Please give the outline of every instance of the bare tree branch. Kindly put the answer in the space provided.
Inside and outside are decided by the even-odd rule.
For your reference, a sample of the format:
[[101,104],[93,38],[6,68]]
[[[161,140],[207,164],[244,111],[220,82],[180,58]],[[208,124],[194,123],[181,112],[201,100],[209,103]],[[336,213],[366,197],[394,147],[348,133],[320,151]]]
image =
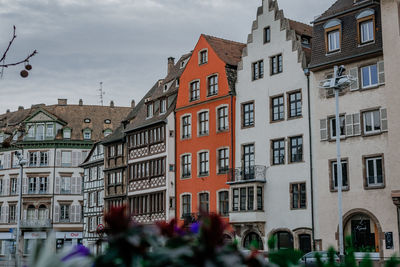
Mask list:
[[8,46],[3,54],[2,59],[1,57],[0,62],[4,61],[9,50],[13,42],[17,36],[16,35],[16,28],[14,24],[13,29],[13,36]]
[[6,68],[10,66],[13,66],[21,64],[25,62],[28,62],[30,58],[37,54],[38,53],[35,49],[31,54],[26,57],[25,59],[18,62],[6,64],[0,64],[0,67],[4,67]]

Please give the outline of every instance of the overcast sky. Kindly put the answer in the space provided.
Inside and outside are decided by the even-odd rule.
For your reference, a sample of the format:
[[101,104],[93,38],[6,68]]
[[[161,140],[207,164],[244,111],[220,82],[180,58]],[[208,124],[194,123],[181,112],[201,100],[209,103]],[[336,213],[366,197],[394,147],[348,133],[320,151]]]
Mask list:
[[[0,50],[2,54],[12,36],[12,24],[17,26],[17,38],[7,58],[8,62],[26,57],[32,50],[37,49],[39,53],[30,61],[33,68],[28,78],[20,78],[19,73],[23,66],[6,69],[3,77],[0,81],[0,115],[8,109],[15,110],[21,105],[26,108],[38,103],[55,104],[58,98],[67,98],[69,103],[77,104],[81,97],[85,104],[99,104],[98,87],[102,80],[105,93],[103,103],[107,106],[112,99],[116,104],[128,106],[133,98],[137,103],[155,81],[165,76],[168,56],[177,57],[193,49],[201,33],[212,35],[241,42],[245,42],[261,0],[0,0]],[[335,0],[278,0],[279,7],[284,10],[285,17],[308,23],[329,7]]]

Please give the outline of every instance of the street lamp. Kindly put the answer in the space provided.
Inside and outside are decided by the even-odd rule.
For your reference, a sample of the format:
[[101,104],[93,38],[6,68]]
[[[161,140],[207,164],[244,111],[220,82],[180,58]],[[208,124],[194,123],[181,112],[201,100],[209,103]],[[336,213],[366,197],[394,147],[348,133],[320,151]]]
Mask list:
[[23,158],[23,154],[16,150],[15,154],[18,159],[18,164],[20,167],[20,178],[18,181],[18,195],[17,216],[17,220],[16,241],[16,249],[15,253],[17,266],[21,266],[20,261],[22,255],[19,252],[20,229],[21,218],[22,198],[22,188],[23,170],[23,166],[27,163],[26,159]]
[[343,75],[346,69],[342,64],[340,67],[334,65],[334,73],[333,78],[324,80],[320,82],[320,87],[328,90],[333,88],[335,96],[335,117],[336,139],[337,161],[337,166],[338,200],[338,206],[339,228],[339,249],[340,261],[343,262],[344,258],[343,230],[343,222],[342,199],[342,167],[341,162],[340,139],[340,132],[339,109],[339,92],[351,85],[351,83],[355,81],[355,79],[349,75]]

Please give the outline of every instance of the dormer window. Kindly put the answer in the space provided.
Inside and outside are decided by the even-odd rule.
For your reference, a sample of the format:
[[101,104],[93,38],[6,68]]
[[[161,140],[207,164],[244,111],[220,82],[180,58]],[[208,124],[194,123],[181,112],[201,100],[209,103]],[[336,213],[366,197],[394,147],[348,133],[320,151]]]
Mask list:
[[329,21],[324,25],[325,33],[326,49],[327,53],[330,53],[338,51],[341,49],[341,21],[337,19],[334,19]]
[[69,128],[65,128],[63,131],[63,138],[66,139],[70,139],[71,137],[71,129]]
[[166,112],[167,108],[167,101],[166,99],[162,99],[161,101],[160,99],[160,114],[164,114]]
[[105,121],[104,119],[104,123],[107,124],[111,124],[111,120],[110,119],[106,119]]
[[201,50],[199,53],[199,65],[200,65],[204,64],[208,62],[208,53],[207,49],[203,49],[205,50]]
[[374,10],[370,9],[366,9],[360,13],[356,16],[357,22],[358,39],[360,45],[372,42],[375,40],[375,23]]
[[179,82],[180,82],[178,77],[176,80],[176,87],[179,87]]
[[148,105],[147,103],[147,112],[146,117],[149,118],[153,117],[153,103],[149,103]]
[[85,118],[84,121],[86,123],[90,123],[91,121],[89,118]]
[[185,61],[182,61],[180,64],[180,68],[182,69],[185,65]]
[[164,91],[165,93],[168,89],[168,85],[166,83],[164,86]]
[[44,131],[45,127],[44,124],[37,124],[36,127],[36,140],[44,140]]
[[30,138],[33,138],[34,137],[34,133],[35,129],[34,130],[34,125],[30,124],[28,125],[27,126],[28,137]]
[[91,132],[93,132],[89,129],[85,129],[83,132],[84,141],[85,140],[91,140]]

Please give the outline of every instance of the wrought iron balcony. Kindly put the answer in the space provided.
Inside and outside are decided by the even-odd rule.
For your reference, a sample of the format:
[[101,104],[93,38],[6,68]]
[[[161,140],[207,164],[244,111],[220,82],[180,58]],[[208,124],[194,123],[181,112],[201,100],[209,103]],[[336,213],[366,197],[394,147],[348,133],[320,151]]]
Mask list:
[[254,165],[252,166],[244,167],[240,168],[230,169],[228,175],[228,184],[238,183],[259,182],[265,183],[266,181],[266,173],[267,167],[263,165]]
[[50,219],[45,219],[41,220],[37,219],[32,219],[34,220],[22,220],[21,223],[21,228],[50,228],[52,227],[52,223]]

